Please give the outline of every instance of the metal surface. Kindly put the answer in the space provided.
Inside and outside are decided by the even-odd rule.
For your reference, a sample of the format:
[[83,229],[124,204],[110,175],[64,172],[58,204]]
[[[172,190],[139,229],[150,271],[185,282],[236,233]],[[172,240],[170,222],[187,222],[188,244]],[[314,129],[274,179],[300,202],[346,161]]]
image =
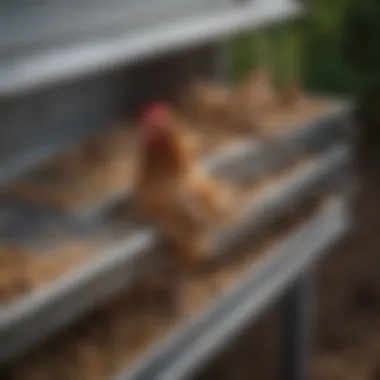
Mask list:
[[301,204],[303,199],[318,195],[322,192],[326,192],[331,191],[331,188],[342,190],[341,185],[342,176],[346,176],[348,172],[350,152],[349,148],[343,145],[333,148],[323,156],[302,167],[289,175],[279,183],[264,188],[262,192],[254,197],[251,202],[245,206],[245,212],[239,224],[235,227],[225,230],[223,230],[216,234],[214,242],[215,251],[218,258],[233,249],[233,247],[247,240],[251,240],[255,233],[259,233],[279,217],[286,214],[294,209]]
[[[0,55],[6,53],[2,58],[0,68],[0,96],[12,96],[69,79],[73,79],[102,71],[110,70],[127,63],[138,61],[174,50],[209,42],[227,36],[231,33],[299,14],[300,6],[290,0],[261,0],[251,1],[241,4],[231,0],[194,0],[165,0],[158,3],[150,1],[129,1],[123,4],[115,0],[109,5],[101,6],[89,3],[84,8],[82,4],[54,4],[49,7],[33,4],[21,6],[16,12],[14,7],[7,7],[2,13],[5,19],[2,24],[3,32],[0,41]],[[36,25],[29,35],[25,33],[32,25]]]
[[92,0],[60,1],[52,0],[48,2],[29,0],[27,5],[16,0],[9,4],[0,6],[0,51],[8,53],[14,52],[19,53],[21,49],[43,50],[73,43],[77,41],[90,41],[101,36],[110,36],[135,32],[143,31],[163,22],[173,21],[184,16],[192,17],[214,9],[226,9],[231,4],[231,0],[222,0],[218,1],[212,0],[201,1],[197,0],[190,1],[184,0],[162,0],[158,3],[154,1],[144,0],[109,0],[106,5],[102,2]]
[[16,100],[0,100],[0,113],[2,124],[0,147],[0,185],[3,186],[8,182],[17,178],[35,165],[79,143],[97,131],[103,130],[111,118],[121,114],[128,100],[125,87],[128,83],[128,78],[126,74],[115,73],[105,78],[96,78],[91,81],[79,82],[69,86],[62,86],[31,96],[25,96]]
[[309,350],[310,336],[312,329],[310,318],[312,295],[312,268],[308,268],[297,277],[286,291],[281,302],[282,307],[281,312],[281,359],[278,378],[282,380],[303,380],[307,379],[307,362],[310,352]]
[[60,247],[64,247],[67,242],[78,242],[89,243],[94,241],[109,243],[121,237],[125,237],[129,229],[136,226],[139,223],[132,218],[126,222],[120,223],[117,219],[107,218],[80,220],[62,212],[53,212],[49,210],[42,210],[37,206],[25,203],[0,201],[0,241],[8,243],[12,246],[16,246],[24,248],[31,254],[38,254],[42,253],[51,255],[60,254]]
[[69,274],[47,285],[42,287],[20,299],[0,307],[0,362],[6,361],[21,354],[79,317],[92,308],[128,286],[137,274],[136,267],[138,259],[143,259],[144,255],[151,246],[145,231],[126,236],[123,240],[112,246],[102,255],[97,257],[78,267]]
[[327,204],[316,216],[304,224],[291,236],[286,239],[282,244],[267,255],[264,261],[254,264],[247,272],[243,279],[232,291],[221,297],[198,317],[190,320],[175,330],[170,337],[160,342],[141,358],[135,366],[117,375],[116,379],[141,380],[172,380],[189,378],[212,356],[217,354],[227,342],[243,325],[252,321],[271,302],[282,293],[295,277],[301,273],[319,257],[327,247],[345,231],[348,222],[345,213],[345,206],[343,200],[335,199]]
[[[37,290],[10,304],[0,308],[0,363],[20,354],[91,309],[103,302],[110,296],[122,290],[139,273],[136,260],[142,260],[145,256],[153,251],[158,237],[156,233],[152,230],[141,228],[132,228],[124,240],[104,251],[86,264],[52,283]],[[275,193],[269,193],[266,197],[254,200],[248,210],[256,212],[259,208],[261,203],[267,205],[256,215],[247,216],[243,223],[247,223],[228,236],[233,240],[240,240],[242,235],[250,227],[267,225],[257,219],[261,218],[269,223],[279,216],[301,203],[315,193],[314,189],[322,190],[323,186],[328,187],[343,170],[346,166],[349,158],[349,150],[343,147],[338,147],[326,156],[321,158],[309,174],[301,171],[298,177],[294,175],[292,179],[284,182],[284,189],[280,183]],[[274,194],[282,198],[277,199]]]

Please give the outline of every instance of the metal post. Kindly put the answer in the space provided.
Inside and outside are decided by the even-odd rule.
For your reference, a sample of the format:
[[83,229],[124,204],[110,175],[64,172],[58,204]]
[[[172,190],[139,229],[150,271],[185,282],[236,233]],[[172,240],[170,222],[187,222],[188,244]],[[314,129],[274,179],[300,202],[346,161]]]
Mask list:
[[281,339],[280,368],[279,379],[284,380],[304,380],[307,378],[306,369],[311,327],[309,321],[311,295],[311,282],[310,273],[304,273],[297,279],[285,293],[281,302]]

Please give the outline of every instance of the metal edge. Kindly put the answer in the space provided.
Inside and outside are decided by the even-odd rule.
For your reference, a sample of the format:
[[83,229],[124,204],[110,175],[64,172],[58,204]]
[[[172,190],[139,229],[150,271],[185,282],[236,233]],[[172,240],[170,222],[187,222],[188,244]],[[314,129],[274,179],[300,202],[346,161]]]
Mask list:
[[[105,300],[111,295],[121,291],[138,273],[138,266],[135,262],[151,252],[157,240],[157,236],[154,230],[144,229],[138,229],[132,234],[128,235],[124,241],[100,253],[92,260],[61,278],[10,304],[0,308],[0,362],[4,362],[20,354],[41,341],[56,330],[68,324],[76,318]],[[330,157],[320,159],[320,166],[332,167],[332,172],[339,171],[349,155],[347,148],[339,147],[332,152],[346,149],[346,153],[341,158],[341,163],[337,162],[337,154],[330,153]],[[292,201],[296,204],[309,194],[300,193],[298,184],[295,177],[293,190],[299,195]],[[268,202],[269,212],[274,215],[276,211]],[[310,181],[318,185],[311,176]],[[266,216],[263,210],[262,217]]]
[[[107,13],[101,11],[103,10],[95,7],[100,4],[88,2],[80,5],[80,9],[81,13],[75,14],[75,9],[69,5],[60,9],[55,8],[46,9],[42,3],[42,7],[36,9],[36,4],[31,5],[29,12],[25,10],[20,11],[22,17],[16,17],[16,23],[12,17],[8,17],[8,29],[0,30],[4,35],[0,40],[0,51],[19,51],[23,48],[31,50],[41,46],[48,47],[70,42],[74,37],[80,37],[77,39],[89,39],[89,33],[102,33],[120,29],[120,24],[126,24],[129,20],[131,15],[139,21],[146,21],[142,16],[149,12],[154,14],[162,4],[150,4],[142,1],[132,4],[123,2],[115,3],[111,1]],[[50,18],[47,24],[43,24],[42,28],[38,25],[33,24],[35,20],[37,11],[42,18]],[[170,6],[174,8],[178,4],[183,7],[183,5],[186,1],[182,2],[175,0],[169,0],[164,3],[164,9]],[[33,27],[33,32],[25,34],[22,33]],[[20,35],[20,30],[23,25],[24,29]],[[190,12],[198,8],[190,8]],[[199,0],[195,4],[199,5]],[[24,17],[27,13],[29,17]],[[151,21],[156,22],[156,18]],[[59,16],[58,21],[55,17]],[[32,23],[29,22],[31,17]],[[73,23],[73,15],[75,19]],[[24,27],[28,24],[28,28]]]
[[280,295],[295,277],[309,266],[319,257],[329,244],[345,231],[348,226],[344,203],[340,198],[329,201],[318,214],[298,228],[295,233],[288,237],[267,255],[265,261],[254,263],[242,281],[227,294],[220,297],[199,317],[189,321],[175,330],[165,340],[158,343],[130,369],[125,370],[116,375],[116,380],[146,380],[150,379],[163,380],[185,379],[195,372],[210,356],[215,354],[220,350],[239,328],[256,318],[261,311],[273,300]]
[[280,187],[276,184],[265,189],[265,194],[264,192],[255,196],[250,204],[244,206],[245,214],[240,222],[235,227],[220,231],[215,237],[214,242],[215,251],[217,257],[227,254],[231,250],[238,244],[245,239],[251,239],[253,233],[260,232],[274,220],[292,210],[300,203],[299,199],[303,199],[306,195],[311,196],[326,187],[326,181],[332,181],[335,186],[341,179],[340,174],[336,178],[332,178],[334,173],[341,169],[346,175],[346,163],[349,163],[350,150],[347,146],[343,145],[331,149],[321,157],[311,162],[290,175],[282,181]]
[[11,67],[3,67],[0,79],[0,96],[5,97],[13,96],[42,87],[54,84],[69,79],[71,80],[100,71],[108,71],[119,66],[142,60],[171,51],[229,36],[231,33],[288,18],[297,16],[301,10],[300,6],[289,0],[277,0],[269,2],[250,2],[245,5],[240,5],[233,9],[219,12],[218,14],[186,19],[166,25],[161,25],[143,33],[137,33],[132,36],[126,35],[121,38],[114,38],[90,44],[71,47],[57,51],[56,50],[30,58],[18,63],[13,63]]

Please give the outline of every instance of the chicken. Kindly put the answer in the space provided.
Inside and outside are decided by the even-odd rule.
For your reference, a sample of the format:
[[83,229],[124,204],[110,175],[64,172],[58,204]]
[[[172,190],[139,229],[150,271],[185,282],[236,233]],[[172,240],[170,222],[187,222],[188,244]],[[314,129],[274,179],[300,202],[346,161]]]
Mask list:
[[136,206],[143,216],[157,225],[163,234],[172,243],[180,263],[186,268],[196,267],[209,251],[209,239],[214,228],[228,222],[234,198],[230,187],[226,184],[207,175],[196,162],[194,147],[189,142],[185,127],[180,123],[165,104],[158,103],[151,106],[144,114],[141,125],[142,139],[140,166],[137,174],[136,187]]
[[179,111],[190,120],[203,127],[215,128],[220,131],[221,127],[226,126],[231,126],[234,122],[233,100],[234,96],[233,92],[223,86],[212,83],[199,80],[195,80],[186,87],[179,98]]
[[252,71],[249,76],[236,86],[235,101],[239,110],[240,117],[246,120],[250,120],[255,125],[260,124],[260,119],[274,109],[276,101],[276,95],[272,86],[270,74],[266,69],[259,68]]
[[204,126],[213,127],[215,131],[219,132],[223,131],[247,133],[257,132],[256,126],[260,124],[261,118],[275,108],[277,100],[277,95],[272,86],[270,74],[266,69],[259,68],[252,71],[249,76],[232,89],[227,88],[213,83],[197,80],[193,82],[185,89],[180,97],[179,107],[179,111],[185,115],[188,119],[193,121],[200,126]]
[[278,101],[280,105],[280,106],[287,107],[292,107],[296,105],[299,101],[301,97],[301,90],[298,83],[296,81],[292,81],[287,84],[279,91],[278,96]]
[[127,141],[129,131],[124,127],[116,127],[97,134],[69,151],[66,155],[54,161],[51,167],[53,171],[62,176],[69,177],[78,175],[88,175],[88,171],[92,168],[96,169],[100,167],[106,169],[106,165],[120,156],[129,148],[126,142]]
[[28,290],[28,284],[26,276],[26,269],[28,257],[27,257],[26,253],[21,250],[14,247],[10,247],[2,243],[0,247],[0,304],[6,302]]
[[44,168],[49,175],[53,175],[67,177],[74,172],[76,173],[83,164],[82,160],[83,154],[83,148],[81,144],[72,148],[62,156],[55,158],[51,161],[48,161],[44,167]]

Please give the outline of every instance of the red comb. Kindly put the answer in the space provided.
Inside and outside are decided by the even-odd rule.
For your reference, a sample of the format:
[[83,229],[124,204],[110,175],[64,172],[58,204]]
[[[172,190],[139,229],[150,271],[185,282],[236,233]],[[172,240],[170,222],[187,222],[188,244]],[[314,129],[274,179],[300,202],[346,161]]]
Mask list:
[[161,124],[162,122],[166,122],[169,118],[171,113],[169,107],[166,103],[162,102],[154,102],[144,109],[141,116],[141,121],[146,125],[157,124]]

